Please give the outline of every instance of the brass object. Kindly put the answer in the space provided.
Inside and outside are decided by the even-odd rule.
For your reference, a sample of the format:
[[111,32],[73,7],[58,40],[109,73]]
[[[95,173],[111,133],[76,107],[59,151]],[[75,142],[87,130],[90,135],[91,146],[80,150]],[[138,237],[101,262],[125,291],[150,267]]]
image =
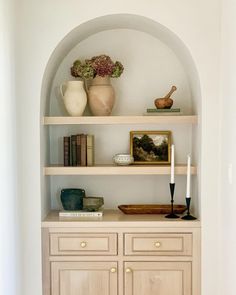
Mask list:
[[132,269],[130,268],[126,268],[125,272],[126,270],[126,273],[131,273],[132,271]]
[[112,273],[116,273],[117,269],[116,271],[116,267],[115,269],[114,267],[110,269],[111,274]]
[[87,245],[88,244],[84,241],[80,243],[80,246],[83,248],[85,248]]
[[154,243],[155,247],[159,248],[160,246],[161,248],[161,243],[160,242],[156,242]]

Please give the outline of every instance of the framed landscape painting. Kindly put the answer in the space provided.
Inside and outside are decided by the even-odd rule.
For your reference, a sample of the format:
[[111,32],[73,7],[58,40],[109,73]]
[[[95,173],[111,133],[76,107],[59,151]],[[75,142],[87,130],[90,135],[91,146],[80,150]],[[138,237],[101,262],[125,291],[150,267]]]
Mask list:
[[163,164],[170,164],[170,157],[171,135],[171,131],[130,131],[130,153],[134,158],[134,164],[154,164],[158,165]]

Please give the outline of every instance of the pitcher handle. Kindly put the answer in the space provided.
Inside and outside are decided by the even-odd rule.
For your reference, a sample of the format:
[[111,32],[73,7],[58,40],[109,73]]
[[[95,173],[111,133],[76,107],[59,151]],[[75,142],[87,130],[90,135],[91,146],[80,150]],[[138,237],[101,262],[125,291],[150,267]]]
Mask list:
[[64,96],[63,86],[64,87],[66,87],[65,83],[64,83],[60,85],[60,93],[63,98]]

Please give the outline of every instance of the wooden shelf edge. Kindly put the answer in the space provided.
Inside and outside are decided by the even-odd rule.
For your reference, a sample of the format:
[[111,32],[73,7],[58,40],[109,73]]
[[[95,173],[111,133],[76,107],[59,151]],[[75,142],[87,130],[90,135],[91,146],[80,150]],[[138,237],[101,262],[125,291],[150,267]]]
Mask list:
[[163,227],[190,228],[200,228],[201,224],[200,220],[189,221],[185,221],[181,219],[175,220],[169,220],[165,218],[165,215],[150,214],[148,215],[127,215],[115,209],[111,210],[104,209],[104,216],[100,218],[59,218],[59,211],[54,210],[49,213],[46,217],[41,223],[43,227],[71,227],[89,227],[98,225],[100,227],[129,227],[143,227],[144,225],[150,227],[155,227],[159,226]]
[[90,125],[91,124],[105,125],[126,124],[174,124],[172,123],[179,124],[197,124],[198,120],[197,115],[187,115],[185,116],[181,115],[173,116],[168,116],[112,116],[100,117],[92,116],[70,117],[43,117],[43,125],[69,125],[86,124]]
[[[52,166],[44,167],[44,175],[50,176],[57,175],[170,175],[170,166],[133,166],[135,165],[127,166],[115,166],[112,165],[108,166],[101,166],[79,167],[72,167],[56,166]],[[187,171],[187,167],[184,165],[180,165],[175,167],[175,175],[186,175]],[[197,174],[197,166],[191,166],[191,172],[192,176]]]

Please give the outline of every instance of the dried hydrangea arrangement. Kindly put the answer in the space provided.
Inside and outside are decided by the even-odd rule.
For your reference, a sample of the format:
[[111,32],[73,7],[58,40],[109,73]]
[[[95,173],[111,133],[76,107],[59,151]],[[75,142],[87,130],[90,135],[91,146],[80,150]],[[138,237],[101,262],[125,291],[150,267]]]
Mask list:
[[76,60],[71,68],[71,74],[72,76],[78,78],[87,79],[96,78],[94,77],[99,76],[103,77],[108,76],[114,78],[118,78],[123,72],[124,68],[122,64],[118,61],[114,63],[109,56],[105,55],[101,55],[90,58],[84,61],[84,63],[79,60]]

